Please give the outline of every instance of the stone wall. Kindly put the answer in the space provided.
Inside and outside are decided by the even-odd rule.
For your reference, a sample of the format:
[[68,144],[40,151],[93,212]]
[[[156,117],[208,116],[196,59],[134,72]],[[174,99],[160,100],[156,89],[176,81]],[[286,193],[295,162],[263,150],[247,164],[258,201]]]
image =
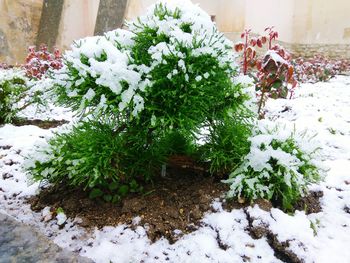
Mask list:
[[283,45],[291,51],[294,57],[300,56],[305,57],[313,57],[314,55],[321,54],[326,57],[331,58],[337,58],[350,59],[350,44],[290,44],[284,43]]

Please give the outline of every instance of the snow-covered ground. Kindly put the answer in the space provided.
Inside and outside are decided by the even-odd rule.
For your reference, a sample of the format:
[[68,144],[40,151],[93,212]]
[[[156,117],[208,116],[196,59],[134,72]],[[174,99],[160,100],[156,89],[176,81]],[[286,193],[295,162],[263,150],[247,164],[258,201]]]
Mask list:
[[[217,201],[212,204],[216,212],[206,214],[202,221],[202,226],[196,231],[183,237],[174,244],[169,244],[167,240],[162,239],[153,244],[148,240],[144,226],[137,226],[134,231],[124,225],[87,232],[75,223],[80,219],[69,220],[63,229],[59,229],[56,219],[44,223],[42,214],[31,212],[29,205],[23,203],[24,196],[36,194],[39,184],[28,185],[28,180],[21,169],[25,156],[32,150],[35,143],[42,142],[56,129],[44,130],[34,126],[15,127],[11,125],[6,125],[0,128],[0,212],[8,214],[21,221],[35,226],[61,246],[77,252],[98,262],[165,262],[244,262],[282,262],[275,255],[266,238],[253,239],[247,230],[248,224],[248,214],[254,226],[264,225],[276,236],[279,242],[289,241],[290,250],[306,262],[350,262],[350,91],[350,77],[339,76],[326,83],[304,84],[297,90],[294,100],[270,100],[265,108],[269,111],[265,116],[273,121],[286,123],[288,128],[295,125],[297,130],[307,129],[312,133],[317,133],[317,139],[322,147],[323,163],[329,168],[324,183],[310,187],[315,190],[322,190],[325,195],[321,198],[322,212],[307,215],[299,210],[293,215],[289,215],[276,208],[267,212],[256,206],[229,212],[223,210]],[[71,120],[71,115],[57,110],[56,119],[64,117]],[[136,225],[139,220],[134,220]]]

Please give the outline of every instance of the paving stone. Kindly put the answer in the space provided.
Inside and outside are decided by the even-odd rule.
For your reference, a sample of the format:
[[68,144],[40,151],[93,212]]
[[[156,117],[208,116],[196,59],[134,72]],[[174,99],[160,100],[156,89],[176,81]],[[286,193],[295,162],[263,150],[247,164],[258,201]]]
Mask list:
[[18,222],[12,218],[6,215],[0,213],[0,263],[47,263],[51,262],[74,263],[87,263],[94,262],[89,259],[81,257],[74,253],[59,247],[46,237],[31,227]]

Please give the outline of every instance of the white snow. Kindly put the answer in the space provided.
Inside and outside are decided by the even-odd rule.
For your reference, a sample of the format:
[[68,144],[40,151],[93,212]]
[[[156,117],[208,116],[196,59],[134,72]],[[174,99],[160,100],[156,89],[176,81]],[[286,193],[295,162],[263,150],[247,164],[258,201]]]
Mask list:
[[[29,205],[24,203],[24,197],[34,195],[38,190],[39,185],[30,183],[21,167],[27,154],[32,151],[36,143],[42,143],[56,129],[44,130],[34,126],[17,127],[10,125],[5,125],[0,128],[0,212],[9,214],[21,221],[33,225],[51,238],[59,245],[91,258],[97,262],[178,262],[242,262],[243,258],[250,258],[250,262],[280,262],[264,237],[260,239],[252,239],[246,229],[248,225],[247,212],[254,220],[253,225],[265,225],[282,242],[288,240],[292,251],[306,262],[347,262],[350,258],[350,214],[343,210],[346,206],[350,208],[350,128],[350,77],[339,76],[326,83],[304,84],[297,88],[295,98],[291,100],[269,100],[266,106],[268,119],[286,124],[286,130],[295,128],[299,130],[307,129],[311,133],[317,133],[316,139],[322,146],[323,163],[329,168],[325,181],[320,184],[310,186],[315,190],[322,190],[325,195],[321,198],[322,212],[307,215],[301,210],[292,215],[287,214],[278,209],[274,208],[268,213],[257,206],[246,209],[236,209],[231,212],[224,211],[219,201],[215,200],[212,205],[215,211],[206,214],[199,229],[189,234],[185,234],[174,245],[163,239],[151,244],[146,234],[147,226],[141,226],[139,216],[133,220],[134,230],[125,225],[114,227],[107,226],[102,229],[90,232],[78,226],[79,219],[67,219],[63,228],[59,230],[57,219],[51,219],[50,208],[45,208],[40,214],[30,210]],[[70,113],[62,111],[63,115],[70,119]]]
[[286,60],[281,57],[275,50],[269,50],[265,53],[265,57],[269,56],[270,57],[269,61],[268,59],[265,65],[270,61],[270,59],[276,63],[276,66],[284,64],[289,64]]
[[62,225],[66,222],[67,218],[67,216],[62,212],[61,212],[56,215],[57,223],[57,224],[61,226]]

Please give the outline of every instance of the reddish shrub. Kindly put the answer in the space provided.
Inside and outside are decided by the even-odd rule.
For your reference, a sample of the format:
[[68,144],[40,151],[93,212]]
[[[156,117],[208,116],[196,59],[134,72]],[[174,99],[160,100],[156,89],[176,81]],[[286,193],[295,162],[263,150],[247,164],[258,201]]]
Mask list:
[[39,79],[50,69],[59,69],[63,66],[62,59],[60,52],[56,47],[53,53],[50,53],[46,45],[41,45],[39,50],[37,52],[34,46],[29,47],[29,52],[26,58],[26,64],[23,65],[26,71],[26,75],[30,78],[34,78]]
[[[278,32],[273,29],[273,27],[269,27],[265,29],[267,36],[250,37],[251,30],[245,30],[240,37],[244,39],[244,42],[235,43],[234,49],[238,52],[243,51],[241,65],[242,63],[242,71],[244,75],[250,74],[256,81],[256,90],[258,91],[259,101],[259,108],[258,113],[260,114],[263,105],[268,97],[275,98],[287,98],[289,92],[289,97],[292,97],[293,91],[297,84],[297,82],[294,77],[294,68],[291,62],[291,55],[286,49],[279,45],[273,43],[278,37]],[[261,57],[257,57],[255,47],[262,48],[265,43],[268,43],[267,52]],[[251,68],[251,72],[247,71]]]
[[295,76],[298,81],[305,83],[305,82],[314,83],[320,81],[326,81],[338,74],[350,73],[350,60],[342,60],[328,59],[321,55],[317,55],[312,58],[304,58],[300,57],[293,60],[292,62],[294,66],[295,70]]

